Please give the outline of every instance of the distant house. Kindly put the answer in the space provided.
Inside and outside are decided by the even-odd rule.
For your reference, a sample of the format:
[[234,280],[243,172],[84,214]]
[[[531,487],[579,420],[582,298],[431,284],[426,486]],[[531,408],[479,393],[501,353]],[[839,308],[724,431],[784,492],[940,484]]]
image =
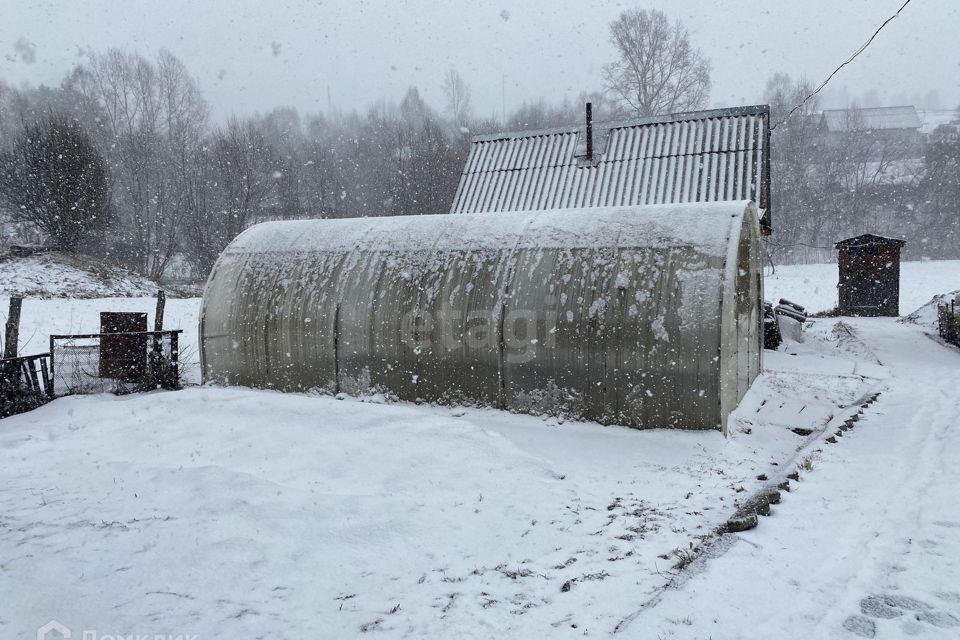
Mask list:
[[825,129],[830,132],[848,131],[853,129],[864,130],[914,132],[919,130],[921,126],[920,118],[913,105],[906,106],[843,109],[823,110],[822,117]]
[[851,134],[868,143],[872,142],[870,153],[873,160],[880,160],[882,155],[894,148],[899,159],[921,158],[923,154],[923,135],[921,131],[922,121],[913,105],[907,106],[843,109],[824,110],[821,116],[820,129],[826,143],[830,145],[847,147]]
[[618,122],[592,123],[588,109],[586,124],[545,130],[501,133],[475,136],[450,213],[476,213],[700,202],[754,200],[761,211],[761,228],[766,235],[771,229],[769,170],[769,106],[761,105],[676,114]]
[[934,133],[938,128],[945,127],[955,132],[960,131],[960,110],[954,109],[926,109],[917,112],[922,124],[920,130],[923,135],[929,140],[930,135]]

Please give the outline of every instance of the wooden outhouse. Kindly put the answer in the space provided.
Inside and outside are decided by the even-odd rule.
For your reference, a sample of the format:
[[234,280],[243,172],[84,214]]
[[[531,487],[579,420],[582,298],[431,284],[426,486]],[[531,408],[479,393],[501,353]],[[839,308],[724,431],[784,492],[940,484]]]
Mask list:
[[899,316],[900,250],[906,243],[902,240],[871,234],[865,234],[835,243],[839,251],[838,262],[839,269],[838,308],[840,315],[857,316]]

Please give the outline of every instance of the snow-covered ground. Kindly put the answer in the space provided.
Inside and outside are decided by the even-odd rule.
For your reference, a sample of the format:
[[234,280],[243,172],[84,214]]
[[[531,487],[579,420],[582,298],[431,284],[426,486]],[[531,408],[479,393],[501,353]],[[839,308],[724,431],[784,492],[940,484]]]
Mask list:
[[832,444],[819,445],[812,469],[758,529],[733,536],[725,553],[698,566],[683,587],[666,593],[654,612],[637,621],[646,637],[671,638],[930,638],[957,639],[960,632],[960,460],[960,351],[937,343],[915,325],[884,319],[846,320],[854,333],[892,373],[877,403],[865,410],[857,425]]
[[[864,397],[884,374],[880,366],[860,376],[846,353],[820,342],[833,375],[814,377],[786,353],[771,356],[778,371],[760,382],[742,408],[730,440],[716,432],[646,431],[547,421],[490,410],[433,408],[235,389],[204,388],[129,397],[91,396],[66,398],[3,422],[0,443],[8,462],[0,471],[5,589],[0,594],[0,630],[23,634],[53,617],[77,629],[108,629],[142,633],[195,633],[201,638],[270,637],[346,637],[367,629],[433,637],[596,633],[607,631],[670,578],[680,550],[696,547],[760,486],[788,472],[810,437],[796,436],[787,425],[815,428]],[[803,379],[816,387],[809,401],[792,389]]]
[[85,298],[116,296],[154,296],[158,287],[156,283],[117,267],[108,266],[88,257],[53,252],[36,254],[28,257],[17,258],[6,255],[0,256],[0,295],[19,295],[27,297],[52,298],[60,297]]
[[[341,638],[372,634],[387,637],[560,637],[617,633],[636,638],[856,638],[858,634],[955,638],[960,632],[960,505],[956,503],[960,353],[931,339],[928,326],[887,319],[818,319],[802,341],[766,357],[766,370],[734,414],[729,439],[716,432],[646,431],[549,420],[482,409],[447,408],[211,387],[129,396],[77,396],[0,422],[0,638],[33,638],[38,627],[55,618],[75,633],[193,635],[206,638]],[[153,310],[150,298],[88,301],[26,300],[23,319],[37,332],[95,330],[100,310]],[[716,530],[752,496],[776,486],[801,466],[801,479],[753,532],[719,535]],[[767,282],[767,297],[783,296],[815,308],[823,284],[815,265],[791,275],[778,270],[780,294]],[[904,268],[903,293],[919,297],[959,288],[960,262],[945,265],[944,274]],[[168,301],[168,326],[183,326],[194,340],[198,300]],[[835,444],[824,441],[859,410],[864,414]],[[859,408],[878,390],[877,402]]]
[[[825,311],[837,306],[838,268],[836,264],[813,264],[809,265],[787,265],[777,266],[773,274],[768,266],[765,270],[765,298],[775,302],[782,297],[804,306],[811,312]],[[901,263],[900,313],[906,315],[929,301],[935,295],[960,288],[960,260],[910,261]]]

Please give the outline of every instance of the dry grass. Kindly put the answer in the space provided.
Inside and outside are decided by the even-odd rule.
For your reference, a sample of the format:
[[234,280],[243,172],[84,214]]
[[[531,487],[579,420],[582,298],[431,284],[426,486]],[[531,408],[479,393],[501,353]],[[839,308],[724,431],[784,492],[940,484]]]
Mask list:
[[700,549],[691,542],[690,541],[688,549],[677,548],[672,552],[674,557],[677,559],[672,568],[679,571],[683,570],[694,562],[700,554]]

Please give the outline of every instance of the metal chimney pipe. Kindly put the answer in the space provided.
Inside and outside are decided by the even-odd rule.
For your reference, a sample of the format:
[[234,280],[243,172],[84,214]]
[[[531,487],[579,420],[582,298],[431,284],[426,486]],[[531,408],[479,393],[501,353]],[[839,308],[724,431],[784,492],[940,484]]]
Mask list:
[[586,106],[586,157],[588,161],[593,161],[593,133],[592,110],[592,103],[587,101]]

